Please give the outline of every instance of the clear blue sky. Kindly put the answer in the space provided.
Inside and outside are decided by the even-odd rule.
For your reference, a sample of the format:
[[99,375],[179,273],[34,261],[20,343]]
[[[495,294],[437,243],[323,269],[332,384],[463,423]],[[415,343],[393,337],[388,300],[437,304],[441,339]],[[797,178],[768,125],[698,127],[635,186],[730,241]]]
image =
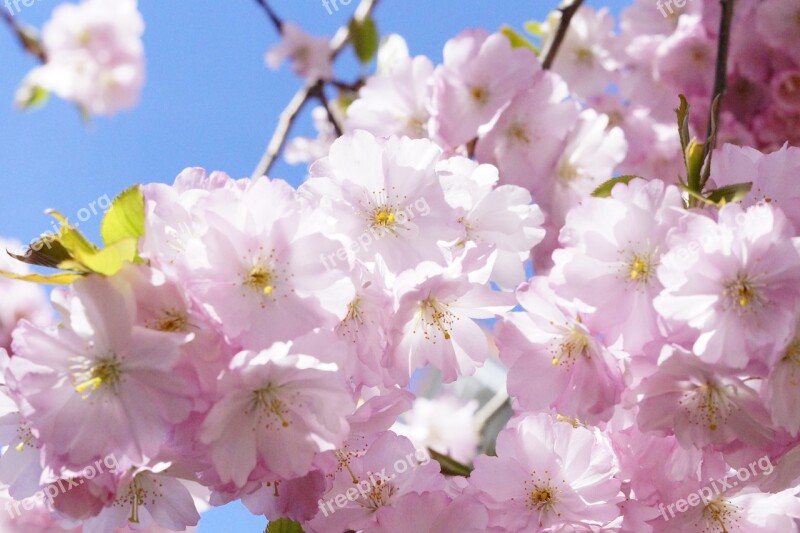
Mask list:
[[[22,53],[6,27],[0,27],[0,185],[0,236],[13,237],[26,242],[50,228],[49,219],[42,214],[45,208],[56,208],[74,220],[78,212],[105,194],[112,198],[133,183],[158,181],[171,183],[175,175],[187,166],[201,166],[211,170],[223,170],[235,177],[248,176],[258,162],[279,114],[301,82],[284,69],[276,73],[264,67],[263,53],[278,40],[275,32],[253,0],[139,0],[147,26],[144,38],[148,65],[148,80],[139,107],[110,119],[95,119],[89,127],[84,126],[74,108],[54,98],[44,109],[31,113],[16,112],[12,105],[14,90],[35,61]],[[526,20],[543,18],[559,0],[382,0],[375,16],[381,33],[397,32],[405,36],[413,55],[424,54],[440,62],[443,43],[466,27],[482,27],[495,31],[503,22],[518,27]],[[331,35],[351,15],[358,0],[330,16],[319,0],[272,0],[273,7],[282,17],[295,21],[312,34]],[[201,521],[200,533],[243,533],[263,531],[265,519],[251,516],[238,503],[206,513]],[[19,20],[39,27],[59,1],[39,0],[16,16]],[[278,165],[270,175],[297,183],[302,177],[304,168]],[[340,77],[354,78],[359,70],[350,53],[340,59],[347,72]],[[617,13],[626,0],[595,0],[588,3],[596,7],[608,5]],[[100,217],[95,217],[83,227],[94,237]],[[295,132],[311,132],[306,119]]]

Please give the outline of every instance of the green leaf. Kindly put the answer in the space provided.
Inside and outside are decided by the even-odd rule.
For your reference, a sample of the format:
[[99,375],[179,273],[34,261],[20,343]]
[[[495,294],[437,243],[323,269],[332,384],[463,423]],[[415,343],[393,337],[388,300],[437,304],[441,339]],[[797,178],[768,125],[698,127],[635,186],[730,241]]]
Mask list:
[[70,254],[58,240],[57,236],[54,235],[50,236],[44,236],[32,244],[23,256],[7,252],[10,256],[24,263],[40,266],[55,268],[61,263],[71,258]]
[[591,196],[599,198],[606,198],[610,196],[613,189],[616,184],[621,183],[627,184],[634,179],[638,178],[640,176],[630,175],[626,175],[613,178],[605,182],[599,186],[592,192]]
[[105,245],[109,246],[124,239],[131,238],[138,239],[144,235],[145,212],[144,199],[141,189],[138,185],[126,190],[115,198],[103,219],[101,225],[101,236]]
[[684,149],[684,157],[687,173],[687,185],[698,193],[702,193],[702,171],[707,153],[707,147],[706,143],[700,142],[693,138]]
[[[700,194],[689,187],[681,184],[679,188],[688,194],[691,200],[698,201],[708,205],[716,205]],[[694,204],[690,203],[690,207]]]
[[689,105],[684,95],[679,95],[680,101],[680,105],[675,111],[677,116],[679,135],[682,149],[685,151],[690,142],[689,121]]
[[[126,262],[135,262],[137,255],[137,238],[130,237],[123,239],[112,244],[101,250],[97,250],[93,252],[85,253],[80,251],[76,253],[75,258],[79,264],[84,266],[92,272],[107,276],[112,276],[119,272]],[[66,265],[62,263],[59,267],[64,268],[72,265]]]
[[367,64],[376,54],[379,47],[379,36],[376,24],[372,18],[369,17],[361,21],[353,20],[349,23],[350,38],[357,56],[362,63]]
[[544,25],[540,22],[536,21],[527,21],[523,26],[526,31],[532,35],[539,37],[541,37],[543,33],[542,26]]
[[18,89],[15,96],[15,103],[17,107],[23,110],[34,110],[42,107],[48,102],[50,94],[47,90],[39,86],[33,85],[31,86],[23,86]]
[[432,449],[428,448],[429,455],[440,464],[442,474],[450,476],[456,476],[469,477],[474,467],[460,463],[447,455],[439,453]]
[[61,245],[69,252],[70,256],[74,258],[78,253],[89,254],[96,252],[99,249],[92,243],[81,233],[77,229],[70,225],[67,218],[56,210],[49,210],[46,212],[62,224],[58,234],[58,239]]
[[538,55],[539,51],[538,48],[523,36],[508,25],[502,25],[500,32],[508,38],[513,48],[528,48]]
[[24,275],[6,271],[0,270],[0,275],[11,279],[38,283],[62,285],[67,285],[84,276],[82,274],[74,273],[61,273],[50,276],[37,274],[26,274]]
[[281,518],[281,519],[269,522],[265,533],[303,533],[303,530],[301,526],[298,522],[285,518]]
[[721,187],[709,193],[707,199],[717,205],[723,205],[726,203],[739,202],[743,200],[752,188],[753,184],[753,182],[741,183]]

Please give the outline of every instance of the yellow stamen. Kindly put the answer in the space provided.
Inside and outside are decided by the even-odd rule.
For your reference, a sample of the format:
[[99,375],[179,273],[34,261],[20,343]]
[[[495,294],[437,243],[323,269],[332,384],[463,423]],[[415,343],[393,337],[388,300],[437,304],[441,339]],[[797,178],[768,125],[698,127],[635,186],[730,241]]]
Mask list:
[[375,216],[375,220],[376,224],[381,225],[387,225],[394,224],[396,219],[394,213],[384,210],[382,210],[377,212]]

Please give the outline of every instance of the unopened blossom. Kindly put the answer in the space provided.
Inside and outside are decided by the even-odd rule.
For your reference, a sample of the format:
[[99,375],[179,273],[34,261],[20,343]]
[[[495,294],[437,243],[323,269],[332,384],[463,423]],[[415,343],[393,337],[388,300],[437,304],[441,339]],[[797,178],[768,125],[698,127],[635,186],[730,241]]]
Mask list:
[[291,59],[293,72],[299,76],[306,78],[313,78],[330,79],[332,75],[332,53],[328,39],[324,37],[314,37],[307,34],[295,23],[287,21],[281,25],[281,42],[269,50],[266,55],[267,64],[273,69],[277,69],[286,59]]
[[478,499],[489,509],[489,525],[505,531],[532,531],[562,528],[584,530],[602,527],[620,516],[618,505],[623,499],[620,480],[616,479],[617,467],[611,447],[605,438],[597,431],[562,421],[556,421],[548,414],[531,414],[514,420],[497,436],[496,457],[481,455],[475,460],[475,468],[469,479],[471,487],[478,491]]
[[253,469],[261,465],[282,478],[298,477],[309,473],[314,454],[340,446],[347,434],[348,427],[345,417],[353,410],[354,404],[350,393],[334,365],[323,365],[311,356],[293,353],[291,344],[277,343],[267,350],[259,352],[243,351],[234,358],[229,369],[221,378],[219,388],[222,397],[213,407],[204,421],[200,434],[201,441],[209,446],[211,461],[222,482],[231,482],[243,487]]
[[144,54],[141,39],[144,29],[144,22],[137,9],[137,0],[84,0],[79,4],[63,3],[56,8],[50,21],[45,24],[42,34],[42,41],[47,60],[45,64],[31,72],[24,84],[41,87],[95,115],[111,115],[119,111],[133,107],[138,101],[145,77]]

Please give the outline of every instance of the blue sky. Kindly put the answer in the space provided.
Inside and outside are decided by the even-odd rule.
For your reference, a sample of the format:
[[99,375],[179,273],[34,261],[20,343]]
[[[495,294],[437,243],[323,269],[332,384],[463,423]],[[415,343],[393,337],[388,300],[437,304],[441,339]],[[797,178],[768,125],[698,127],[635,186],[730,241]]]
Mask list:
[[[0,235],[26,242],[52,227],[43,209],[56,208],[74,221],[81,209],[83,218],[104,194],[112,198],[133,183],[161,181],[171,183],[177,173],[187,166],[201,166],[211,170],[223,170],[235,177],[249,176],[260,158],[280,112],[301,83],[285,69],[274,73],[264,66],[263,53],[278,40],[274,30],[253,0],[139,0],[147,26],[144,39],[148,64],[148,80],[139,107],[110,119],[96,119],[85,127],[74,108],[54,98],[43,110],[30,113],[17,112],[12,105],[14,90],[35,62],[21,52],[7,28],[0,28],[0,46],[3,62],[0,78]],[[375,16],[381,33],[397,32],[405,36],[413,54],[424,54],[440,62],[443,43],[466,27],[481,27],[496,31],[504,22],[519,28],[524,21],[543,18],[559,0],[382,0]],[[293,20],[315,35],[331,35],[353,13],[357,0],[330,16],[320,0],[272,0],[273,7],[283,18]],[[233,504],[203,515],[200,533],[263,531],[265,519],[251,516],[239,504]],[[15,17],[21,22],[40,27],[58,3],[54,0],[38,0]],[[298,183],[305,169],[278,164],[270,176]],[[340,78],[353,79],[360,71],[350,52],[341,57]],[[625,0],[588,1],[594,7],[609,6],[617,13]],[[81,227],[94,237],[101,217],[95,215]],[[295,133],[310,132],[307,119],[301,121]]]

